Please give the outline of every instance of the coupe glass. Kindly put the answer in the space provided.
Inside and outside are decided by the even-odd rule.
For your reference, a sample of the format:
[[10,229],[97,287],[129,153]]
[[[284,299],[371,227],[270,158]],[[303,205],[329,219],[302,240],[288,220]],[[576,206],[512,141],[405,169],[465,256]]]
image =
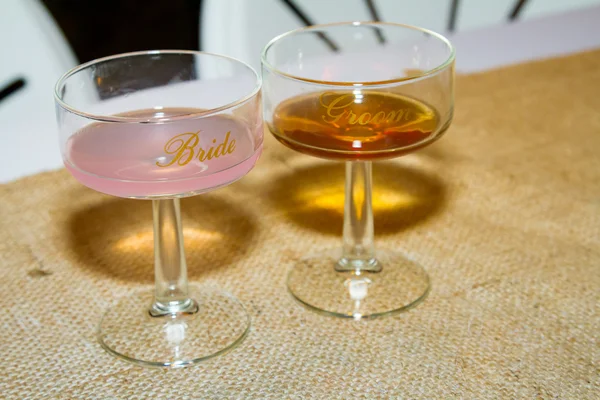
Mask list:
[[372,207],[371,182],[372,161],[394,158],[422,148],[439,139],[449,126],[453,115],[454,50],[447,39],[429,30],[393,23],[350,22],[298,29],[275,38],[267,45],[262,54],[264,119],[275,138],[288,147],[305,154],[346,163],[346,183],[342,249],[308,254],[293,267],[286,282],[290,291],[303,305],[332,315],[357,319],[385,315],[414,305],[425,297],[430,287],[429,277],[421,266],[405,256],[386,250],[375,251]]
[[205,288],[200,290],[188,287],[179,198],[211,191],[240,179],[252,169],[262,150],[263,135],[260,99],[261,80],[249,66],[228,57],[193,51],[146,51],[113,56],[86,63],[66,73],[57,83],[55,93],[61,150],[65,166],[79,182],[97,191],[119,197],[152,200],[154,223],[155,288],[153,293],[137,294],[121,300],[106,312],[100,323],[98,335],[101,344],[106,350],[128,361],[145,365],[178,367],[188,365],[225,352],[241,342],[249,329],[249,317],[241,303],[226,292]]

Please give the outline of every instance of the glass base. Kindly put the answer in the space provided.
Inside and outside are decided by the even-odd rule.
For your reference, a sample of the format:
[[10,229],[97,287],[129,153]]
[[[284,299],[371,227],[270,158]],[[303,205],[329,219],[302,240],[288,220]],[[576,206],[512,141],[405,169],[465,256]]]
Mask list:
[[300,260],[289,273],[287,283],[289,291],[299,302],[313,310],[334,316],[357,319],[378,317],[406,310],[416,305],[427,296],[430,286],[429,277],[421,266],[401,255],[387,251],[377,251],[377,263],[381,268],[380,272],[337,271],[340,267],[340,251],[325,251]]
[[101,344],[108,352],[122,359],[139,365],[161,367],[182,367],[197,363],[227,352],[242,342],[248,331],[250,324],[250,318],[243,306],[236,298],[224,292],[207,288],[197,289],[190,287],[190,295],[198,307],[192,307],[192,311],[156,316],[152,316],[151,307],[153,299],[153,291],[148,291],[123,298],[106,312],[99,326],[98,337]]

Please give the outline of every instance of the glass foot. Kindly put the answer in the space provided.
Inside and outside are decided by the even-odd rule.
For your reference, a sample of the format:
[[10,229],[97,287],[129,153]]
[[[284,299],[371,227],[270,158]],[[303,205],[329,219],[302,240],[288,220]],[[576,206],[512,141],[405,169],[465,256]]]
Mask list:
[[341,272],[336,271],[340,257],[340,251],[328,251],[315,254],[301,260],[293,267],[288,276],[287,285],[292,295],[304,305],[314,310],[333,316],[358,319],[378,317],[405,310],[416,305],[427,296],[430,286],[429,277],[421,266],[401,255],[391,252],[378,250],[377,255],[378,264],[383,268],[378,272],[365,272],[359,273],[355,271]]
[[106,312],[99,326],[98,337],[101,344],[106,350],[119,358],[139,365],[161,367],[183,367],[211,358],[229,351],[244,340],[250,325],[250,318],[243,306],[236,298],[224,292],[207,288],[197,289],[190,286],[190,297],[195,300],[198,308],[192,307],[192,312],[162,315],[153,317],[150,309],[153,299],[153,291],[148,291],[123,298]]

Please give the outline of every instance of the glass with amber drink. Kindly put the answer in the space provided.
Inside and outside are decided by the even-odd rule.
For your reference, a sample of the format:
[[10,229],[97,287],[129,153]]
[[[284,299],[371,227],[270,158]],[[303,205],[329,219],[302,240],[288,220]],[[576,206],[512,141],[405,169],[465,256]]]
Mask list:
[[441,35],[425,29],[393,23],[350,22],[309,27],[289,32],[273,39],[265,48],[262,55],[264,120],[274,137],[284,145],[301,153],[346,163],[346,180],[343,233],[343,244],[339,250],[326,250],[307,255],[296,263],[288,275],[288,289],[297,300],[312,309],[332,315],[357,319],[381,316],[405,309],[416,304],[426,296],[430,287],[429,277],[422,267],[404,255],[388,250],[375,250],[371,186],[373,161],[395,158],[420,149],[439,139],[449,126],[453,117],[454,50],[449,41]]

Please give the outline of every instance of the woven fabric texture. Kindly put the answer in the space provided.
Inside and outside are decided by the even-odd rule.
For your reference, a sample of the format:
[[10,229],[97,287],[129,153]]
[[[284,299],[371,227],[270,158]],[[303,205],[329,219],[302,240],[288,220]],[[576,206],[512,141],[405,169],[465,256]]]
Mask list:
[[443,139],[428,148],[400,159],[374,164],[376,245],[405,253],[425,267],[432,279],[432,292],[420,306],[395,316],[369,321],[340,320],[315,314],[298,305],[285,290],[286,273],[296,260],[308,252],[341,245],[344,170],[341,163],[321,161],[290,151],[267,136],[265,153],[256,168],[240,182],[210,193],[181,201],[191,283],[219,287],[233,293],[246,305],[253,319],[249,337],[232,352],[191,368],[176,370],[145,369],[113,358],[102,350],[94,335],[102,313],[118,298],[153,285],[152,203],[104,196],[82,186],[63,170],[28,177],[0,187],[0,288],[2,309],[0,399],[594,399],[600,398],[600,154],[600,50],[457,78],[456,120]]

